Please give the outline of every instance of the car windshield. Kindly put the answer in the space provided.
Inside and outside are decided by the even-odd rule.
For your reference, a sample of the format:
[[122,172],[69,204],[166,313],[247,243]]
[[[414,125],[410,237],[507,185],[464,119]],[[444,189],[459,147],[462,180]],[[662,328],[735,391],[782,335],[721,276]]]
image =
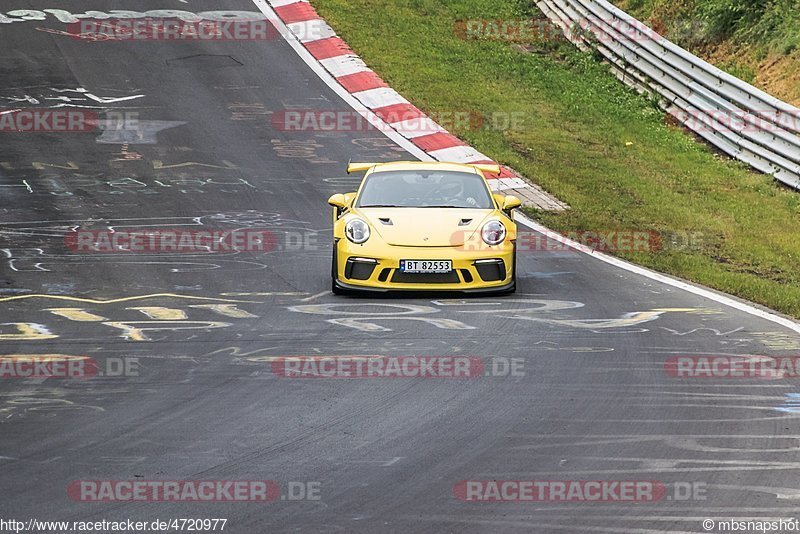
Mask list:
[[366,178],[357,204],[359,208],[376,207],[402,207],[433,208],[437,207],[489,209],[493,208],[492,197],[481,176],[474,173],[451,171],[412,171],[382,171],[374,172]]

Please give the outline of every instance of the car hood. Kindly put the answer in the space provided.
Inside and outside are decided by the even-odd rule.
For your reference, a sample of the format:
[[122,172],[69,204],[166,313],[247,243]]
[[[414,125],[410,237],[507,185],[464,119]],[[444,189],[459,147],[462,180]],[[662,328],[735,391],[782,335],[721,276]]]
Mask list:
[[429,247],[462,246],[473,233],[480,230],[485,223],[496,211],[491,209],[444,208],[362,208],[357,211],[382,238],[388,245],[401,246]]

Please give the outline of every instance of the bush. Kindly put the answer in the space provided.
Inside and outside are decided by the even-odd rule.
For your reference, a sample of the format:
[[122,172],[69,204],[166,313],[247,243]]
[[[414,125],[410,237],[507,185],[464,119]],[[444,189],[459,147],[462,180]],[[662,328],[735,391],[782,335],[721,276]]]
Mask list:
[[640,19],[655,21],[667,29],[667,36],[683,46],[691,48],[707,45],[714,45],[729,39],[736,44],[747,44],[766,53],[789,54],[800,45],[800,0],[612,0],[618,5]]

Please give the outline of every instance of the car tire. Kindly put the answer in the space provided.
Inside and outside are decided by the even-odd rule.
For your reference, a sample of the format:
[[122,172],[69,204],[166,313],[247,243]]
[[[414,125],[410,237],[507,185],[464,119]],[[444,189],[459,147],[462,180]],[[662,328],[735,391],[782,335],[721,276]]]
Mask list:
[[512,260],[512,284],[506,294],[514,294],[517,289],[517,254],[516,243],[514,249]]
[[344,290],[337,285],[335,280],[332,280],[331,288],[331,292],[335,295],[341,295],[345,294],[345,290]]
[[336,243],[333,244],[331,276],[331,292],[335,295],[341,295],[345,293],[345,291],[337,285],[338,266],[337,262]]

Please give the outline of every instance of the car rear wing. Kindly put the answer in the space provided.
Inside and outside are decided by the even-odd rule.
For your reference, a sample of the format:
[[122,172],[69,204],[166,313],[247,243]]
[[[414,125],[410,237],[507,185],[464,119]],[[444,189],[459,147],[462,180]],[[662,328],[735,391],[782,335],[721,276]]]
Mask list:
[[[354,162],[348,162],[347,171],[348,174],[362,172],[366,171],[379,164],[380,163]],[[498,164],[487,164],[480,163],[476,164],[465,164],[475,168],[485,173],[493,175],[499,175],[501,171],[501,166]]]
[[359,172],[363,172],[377,165],[377,163],[355,163],[349,162],[347,168],[347,174],[355,173]]
[[493,175],[499,175],[501,171],[501,166],[498,164],[467,164],[474,167],[485,173]]

